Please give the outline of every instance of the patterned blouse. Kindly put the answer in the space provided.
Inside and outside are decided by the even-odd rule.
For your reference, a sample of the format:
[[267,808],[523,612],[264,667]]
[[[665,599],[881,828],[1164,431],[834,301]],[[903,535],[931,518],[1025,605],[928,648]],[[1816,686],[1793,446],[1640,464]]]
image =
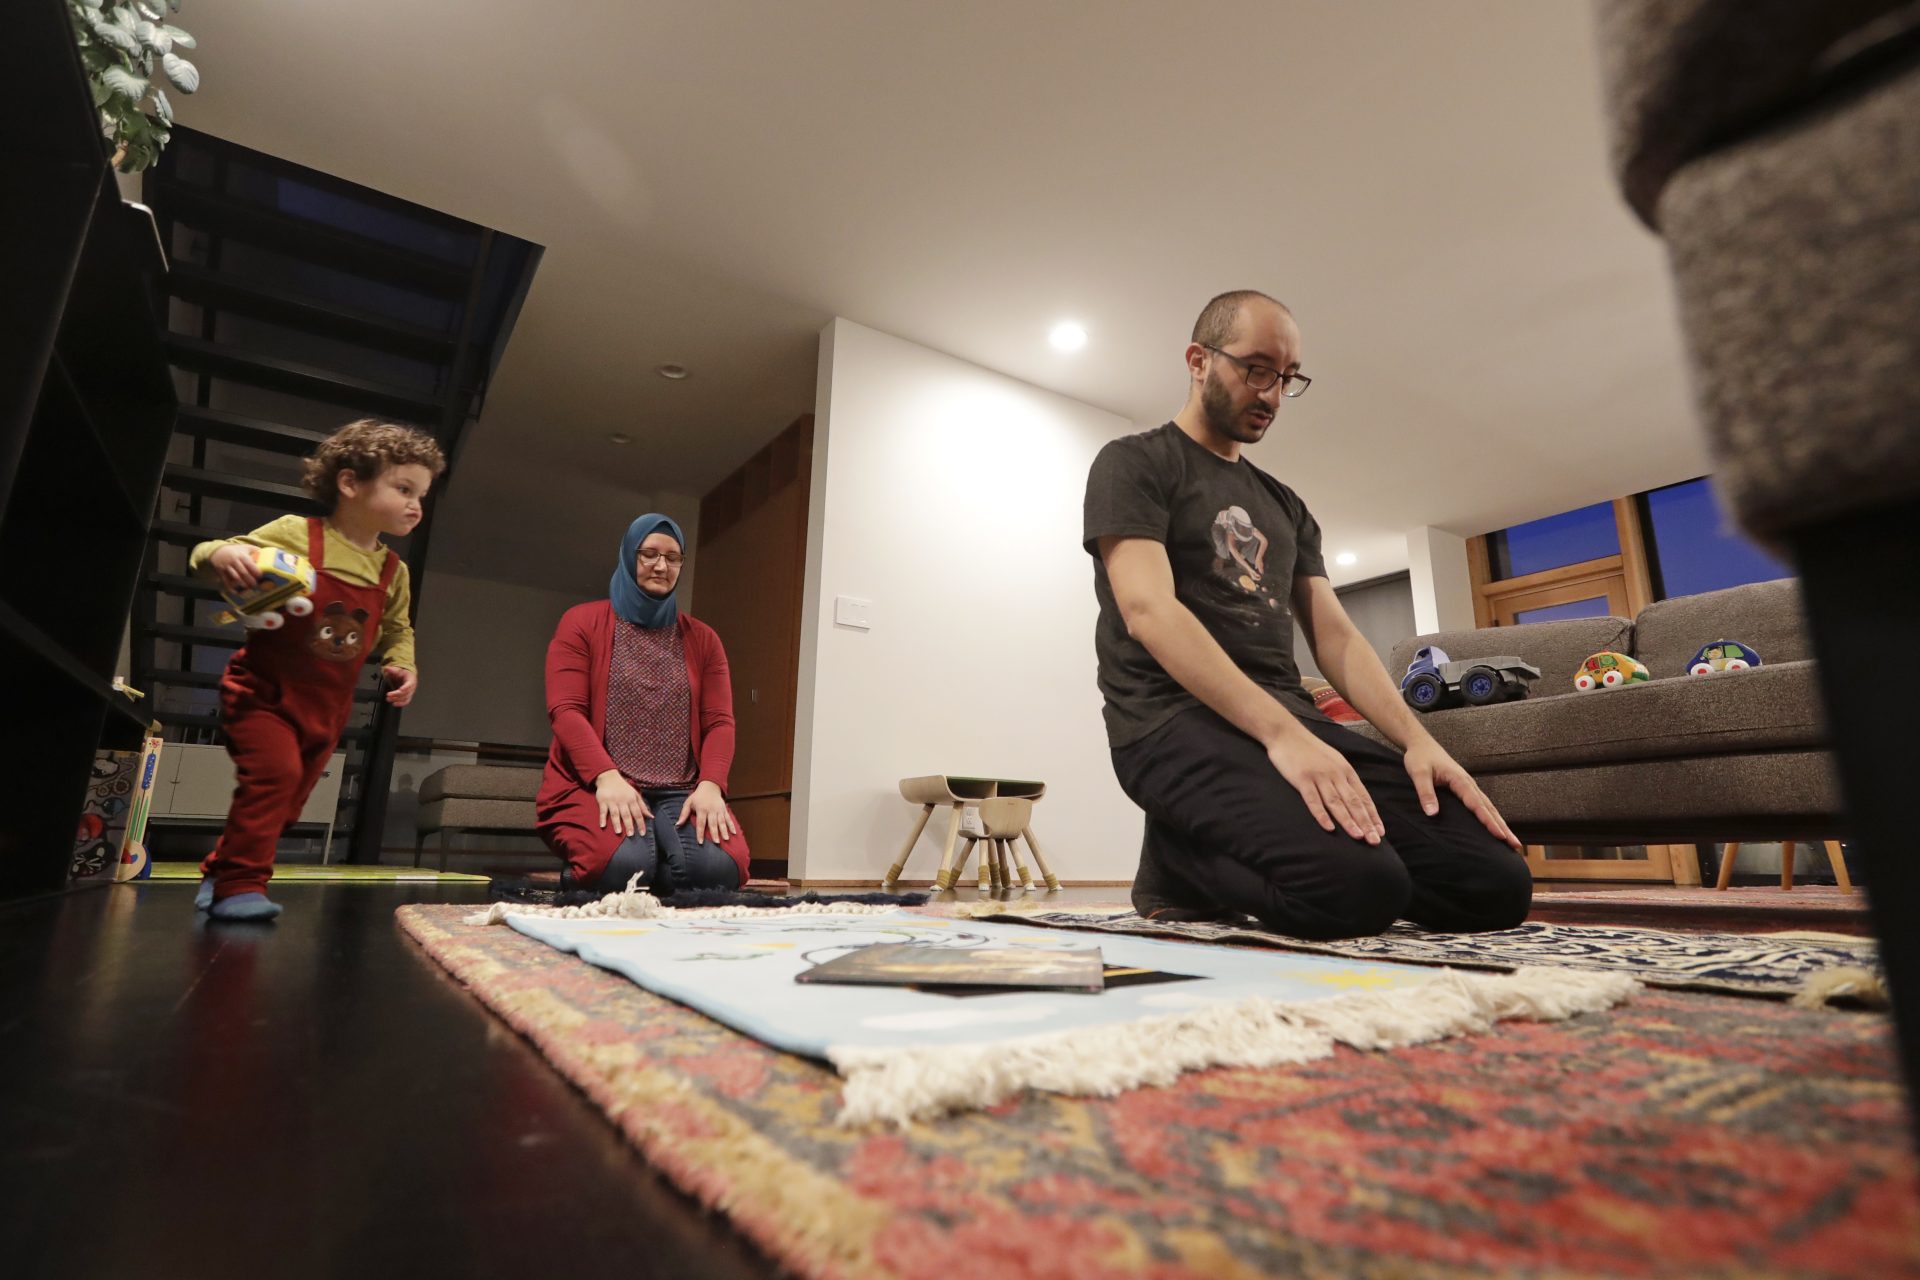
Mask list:
[[606,746],[618,770],[636,785],[645,788],[682,788],[692,785],[698,772],[691,736],[691,692],[680,628],[675,625],[645,629],[616,619],[606,704]]

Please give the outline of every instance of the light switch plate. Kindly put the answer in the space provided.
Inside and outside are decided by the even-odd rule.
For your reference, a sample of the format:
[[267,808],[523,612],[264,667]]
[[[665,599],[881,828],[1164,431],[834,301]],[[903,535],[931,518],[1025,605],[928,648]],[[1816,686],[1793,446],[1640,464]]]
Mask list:
[[846,596],[836,596],[835,601],[835,613],[834,620],[837,625],[860,630],[871,630],[871,601],[864,599]]

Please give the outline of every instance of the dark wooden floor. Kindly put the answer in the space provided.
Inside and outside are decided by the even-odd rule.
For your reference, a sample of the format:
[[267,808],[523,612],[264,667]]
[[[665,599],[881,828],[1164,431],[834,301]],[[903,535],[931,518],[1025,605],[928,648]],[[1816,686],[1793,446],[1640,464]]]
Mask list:
[[482,901],[485,887],[275,885],[286,912],[276,925],[218,925],[195,919],[189,883],[109,887],[0,908],[0,1275],[11,1277],[344,1277],[509,1275],[730,1277],[775,1275],[771,1262],[653,1172],[600,1114],[509,1029],[489,1016],[396,928],[393,909],[411,901]]

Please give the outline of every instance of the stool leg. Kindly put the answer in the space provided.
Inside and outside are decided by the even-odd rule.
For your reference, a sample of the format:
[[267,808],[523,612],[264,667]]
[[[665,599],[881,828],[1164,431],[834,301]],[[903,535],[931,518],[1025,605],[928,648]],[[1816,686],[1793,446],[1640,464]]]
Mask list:
[[953,864],[955,848],[960,835],[960,826],[963,813],[963,805],[957,803],[951,806],[950,818],[939,871],[936,877],[936,886],[943,891],[953,888],[956,873]]
[[1793,887],[1793,879],[1796,843],[1789,841],[1782,844],[1781,887],[1782,891],[1790,891]]
[[973,856],[978,840],[974,837],[966,836],[962,839],[953,870],[952,878],[955,883],[960,879],[965,877],[969,859]]
[[1736,843],[1728,843],[1723,850],[1715,888],[1719,890],[1726,890],[1729,886],[1734,864],[1740,845]]
[[1024,890],[1031,890],[1033,886],[1033,877],[1021,854],[1017,840],[1009,838],[1005,843],[1014,871],[1009,877],[1009,888],[1013,887],[1013,879],[1018,878]]
[[922,809],[920,816],[896,860],[883,881],[883,887],[890,888],[898,881],[904,870],[908,857],[928,825],[934,809],[933,804],[925,804]]
[[1830,840],[1823,842],[1831,868],[1835,874],[1837,885],[1843,892],[1850,893],[1854,891],[1839,842]]
[[979,851],[978,888],[982,894],[990,894],[994,885],[992,859],[994,844],[992,838],[983,838]]
[[1013,885],[1008,851],[1010,842],[1004,838],[996,840],[995,863],[997,886],[1001,891],[1011,889]]
[[1060,882],[1051,870],[1040,847],[1035,840],[1029,826],[1020,833],[1032,855],[1037,868],[1045,882],[1049,891],[1056,891],[1060,889]]

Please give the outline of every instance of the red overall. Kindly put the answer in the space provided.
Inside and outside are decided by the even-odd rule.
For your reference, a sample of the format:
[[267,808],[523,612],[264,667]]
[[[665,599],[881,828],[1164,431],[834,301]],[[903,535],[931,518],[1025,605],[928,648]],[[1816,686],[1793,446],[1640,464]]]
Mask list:
[[308,556],[316,572],[311,611],[306,617],[288,616],[282,629],[253,631],[231,660],[221,682],[223,725],[238,781],[221,838],[200,869],[214,879],[216,899],[267,888],[280,835],[294,823],[325,768],[351,713],[353,692],[366,657],[379,636],[384,603],[400,559],[388,549],[378,586],[356,586],[324,571],[324,522],[313,517],[308,524]]

